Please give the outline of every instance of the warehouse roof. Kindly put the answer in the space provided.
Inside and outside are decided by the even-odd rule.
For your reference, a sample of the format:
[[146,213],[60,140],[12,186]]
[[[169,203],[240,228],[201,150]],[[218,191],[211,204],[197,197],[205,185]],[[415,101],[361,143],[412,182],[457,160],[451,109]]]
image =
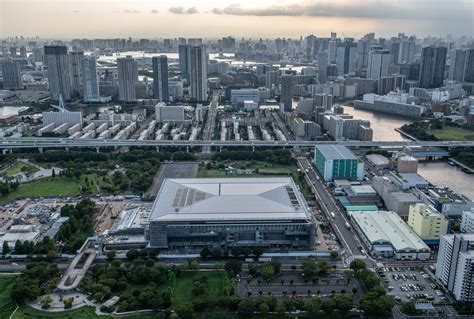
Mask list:
[[351,216],[365,235],[368,240],[372,243],[390,243],[396,251],[429,251],[430,249],[406,223],[401,219],[399,215],[394,212],[386,211],[381,211],[377,212],[356,212],[351,214]]
[[342,145],[317,145],[316,148],[317,149],[322,153],[326,160],[330,160],[345,159],[357,160],[357,158],[346,146]]
[[267,220],[308,220],[310,216],[307,205],[292,178],[287,177],[279,178],[205,178],[183,179],[165,179],[155,200],[150,216],[150,221],[210,221]]

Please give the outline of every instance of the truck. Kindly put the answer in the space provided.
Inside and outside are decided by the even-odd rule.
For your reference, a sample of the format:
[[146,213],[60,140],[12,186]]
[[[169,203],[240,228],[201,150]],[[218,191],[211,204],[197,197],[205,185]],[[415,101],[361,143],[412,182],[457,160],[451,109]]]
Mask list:
[[349,231],[351,229],[351,225],[347,222],[345,222],[345,226]]

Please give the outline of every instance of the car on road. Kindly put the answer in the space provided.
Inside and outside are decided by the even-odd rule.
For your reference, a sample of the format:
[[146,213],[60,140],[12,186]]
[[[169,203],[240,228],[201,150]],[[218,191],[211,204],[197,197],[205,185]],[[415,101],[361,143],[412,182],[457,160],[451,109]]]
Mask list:
[[331,217],[332,217],[334,220],[336,216],[335,216],[334,212],[330,212]]

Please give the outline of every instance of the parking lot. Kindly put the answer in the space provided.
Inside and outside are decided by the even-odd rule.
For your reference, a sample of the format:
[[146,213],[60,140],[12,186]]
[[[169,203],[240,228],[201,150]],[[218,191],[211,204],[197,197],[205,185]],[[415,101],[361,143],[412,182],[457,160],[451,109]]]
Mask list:
[[435,303],[445,300],[444,294],[441,289],[430,278],[426,271],[415,269],[417,268],[404,268],[384,267],[377,270],[384,282],[389,294],[395,297],[396,300],[401,301],[415,301],[419,302],[428,301]]

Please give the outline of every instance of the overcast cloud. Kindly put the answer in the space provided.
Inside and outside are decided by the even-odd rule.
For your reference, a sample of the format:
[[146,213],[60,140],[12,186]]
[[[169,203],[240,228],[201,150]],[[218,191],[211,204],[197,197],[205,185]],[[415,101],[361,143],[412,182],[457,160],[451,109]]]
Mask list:
[[221,8],[213,8],[212,13],[222,15],[247,16],[302,16],[325,17],[366,18],[373,19],[448,19],[452,20],[467,19],[466,23],[473,20],[474,1],[456,0],[443,1],[437,0],[415,0],[409,1],[405,0],[397,1],[371,0],[373,1],[355,0],[350,2],[330,2],[312,1],[302,4],[277,5],[264,7],[244,7],[238,4],[234,4]]

